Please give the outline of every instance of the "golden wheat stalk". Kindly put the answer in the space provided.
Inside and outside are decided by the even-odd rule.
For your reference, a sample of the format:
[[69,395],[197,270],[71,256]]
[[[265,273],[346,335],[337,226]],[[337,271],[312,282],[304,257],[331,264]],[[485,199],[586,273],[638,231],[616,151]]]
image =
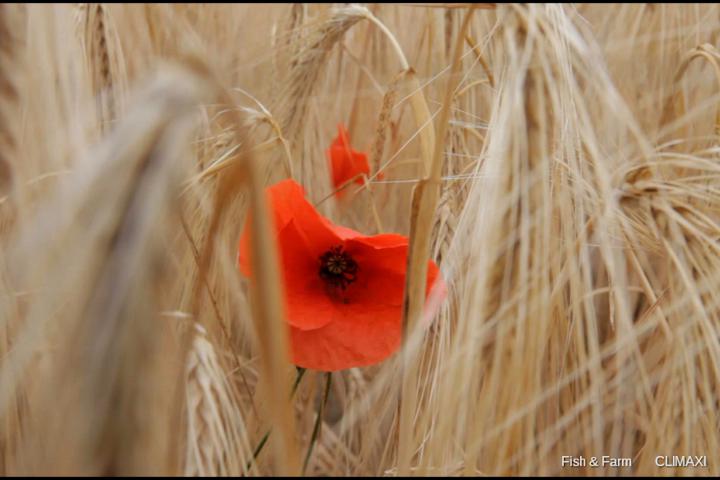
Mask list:
[[84,37],[94,93],[97,99],[98,114],[101,126],[105,126],[115,118],[115,93],[113,89],[115,84],[111,59],[107,8],[103,3],[89,4],[84,8],[85,20]]
[[[42,278],[42,284],[63,286],[59,289],[44,292],[44,302],[33,304],[14,343],[23,346],[28,339],[61,341],[62,348],[53,354],[54,362],[37,373],[47,381],[31,388],[37,396],[30,409],[33,422],[47,422],[41,437],[36,429],[26,432],[23,448],[37,452],[28,472],[53,472],[109,474],[175,471],[168,459],[167,408],[172,400],[167,394],[167,383],[157,381],[159,374],[169,379],[182,358],[174,357],[167,341],[174,326],[158,321],[157,310],[161,287],[167,280],[167,255],[161,244],[171,225],[166,219],[177,206],[175,196],[182,176],[179,162],[189,141],[191,114],[208,90],[202,79],[183,71],[169,71],[141,93],[136,107],[114,133],[99,145],[75,176],[60,188],[55,199],[43,206],[16,247],[17,269],[29,255],[38,268],[17,270],[19,282]],[[3,364],[3,379],[10,390],[22,380],[17,374],[30,368],[35,352],[27,347],[15,349]],[[83,288],[87,294],[65,302],[67,291]],[[58,331],[45,327],[50,317],[62,328]],[[85,251],[80,263],[73,252]],[[84,218],[86,223],[78,225],[74,219]],[[65,413],[59,417],[55,414],[59,408]]]
[[13,163],[17,161],[18,126],[17,121],[20,107],[18,90],[16,85],[18,74],[22,71],[19,67],[19,60],[21,47],[18,29],[21,20],[19,6],[3,5],[0,9],[0,73],[0,118],[0,235],[6,233],[13,221],[15,207],[12,193],[14,189],[14,171]]
[[239,475],[245,473],[244,468],[252,454],[242,413],[237,403],[238,395],[234,392],[231,384],[226,377],[226,373],[212,343],[208,340],[205,330],[196,324],[196,333],[188,360],[187,369],[188,380],[186,386],[187,418],[187,451],[185,455],[184,475],[189,476],[214,476]]
[[332,11],[329,18],[313,33],[313,38],[306,40],[292,60],[292,68],[282,90],[282,130],[293,143],[302,131],[301,123],[307,112],[309,100],[317,83],[318,77],[331,49],[354,24],[363,19],[366,11],[365,7],[354,5],[344,7],[340,7]]
[[417,335],[416,327],[419,323],[421,314],[424,307],[432,227],[440,192],[440,180],[445,142],[452,102],[458,82],[458,76],[461,66],[463,39],[473,13],[471,8],[465,16],[454,46],[450,80],[447,84],[444,103],[440,113],[438,124],[438,141],[434,146],[433,158],[428,175],[414,189],[411,216],[410,244],[408,252],[406,282],[403,313],[404,363],[402,397],[400,411],[399,441],[401,446],[399,454],[399,474],[408,474],[412,459],[412,451],[408,447],[414,443],[412,427],[417,401],[417,382],[418,364],[409,340]]

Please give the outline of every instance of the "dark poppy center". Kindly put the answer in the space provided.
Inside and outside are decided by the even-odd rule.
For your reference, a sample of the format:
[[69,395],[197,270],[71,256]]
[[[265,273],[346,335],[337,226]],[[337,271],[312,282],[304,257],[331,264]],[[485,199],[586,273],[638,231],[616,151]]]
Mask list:
[[358,264],[348,252],[344,251],[343,246],[336,246],[331,248],[319,257],[320,264],[319,271],[319,275],[322,280],[326,282],[329,286],[345,290],[349,284],[353,283],[357,279]]

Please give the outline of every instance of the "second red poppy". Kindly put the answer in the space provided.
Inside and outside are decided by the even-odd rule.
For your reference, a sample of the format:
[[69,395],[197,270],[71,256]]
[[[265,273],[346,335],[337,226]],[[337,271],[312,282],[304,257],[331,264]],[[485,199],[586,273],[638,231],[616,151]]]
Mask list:
[[369,176],[370,172],[367,156],[365,153],[352,149],[350,143],[348,131],[343,124],[338,124],[338,134],[326,152],[329,160],[332,174],[333,185],[337,189],[342,187],[354,179],[355,183],[362,185],[363,181],[362,175]]

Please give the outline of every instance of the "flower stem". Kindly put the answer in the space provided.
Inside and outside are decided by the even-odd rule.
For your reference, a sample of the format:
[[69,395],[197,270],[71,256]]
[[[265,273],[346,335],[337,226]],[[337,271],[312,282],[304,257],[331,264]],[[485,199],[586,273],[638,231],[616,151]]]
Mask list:
[[[270,428],[264,435],[255,449],[253,453],[253,457],[248,462],[246,466],[246,471],[248,471],[252,465],[253,461],[258,457],[268,440],[272,430]],[[303,368],[297,367],[297,375],[291,390],[291,398],[293,397],[298,387],[300,382],[304,375],[307,369]]]
[[326,372],[326,382],[323,399],[319,407],[310,442],[303,464],[302,470],[302,474],[304,477],[307,467],[310,458],[319,433],[323,415],[324,407],[328,400],[331,383],[331,372]]

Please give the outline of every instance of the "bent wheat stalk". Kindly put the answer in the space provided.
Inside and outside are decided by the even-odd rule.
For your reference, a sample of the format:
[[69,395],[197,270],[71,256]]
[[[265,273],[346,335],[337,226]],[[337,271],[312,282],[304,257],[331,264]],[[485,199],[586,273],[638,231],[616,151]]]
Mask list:
[[[2,363],[3,392],[12,391],[20,382],[34,355],[27,341],[58,341],[59,348],[51,353],[52,364],[36,373],[44,380],[30,389],[35,399],[22,448],[33,463],[19,467],[19,473],[42,473],[84,475],[132,475],[144,473],[174,474],[175,464],[169,456],[173,418],[169,415],[172,398],[168,382],[176,365],[184,363],[183,353],[170,346],[171,325],[156,318],[163,285],[168,281],[168,256],[162,245],[178,226],[167,220],[178,206],[176,197],[183,174],[195,108],[207,93],[207,83],[187,71],[168,69],[143,89],[136,105],[116,130],[97,147],[38,212],[14,247],[16,263],[11,264],[17,284],[53,285],[43,289],[43,298],[30,304],[14,350]],[[60,331],[49,327],[50,318],[60,327]]]

